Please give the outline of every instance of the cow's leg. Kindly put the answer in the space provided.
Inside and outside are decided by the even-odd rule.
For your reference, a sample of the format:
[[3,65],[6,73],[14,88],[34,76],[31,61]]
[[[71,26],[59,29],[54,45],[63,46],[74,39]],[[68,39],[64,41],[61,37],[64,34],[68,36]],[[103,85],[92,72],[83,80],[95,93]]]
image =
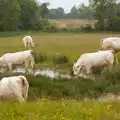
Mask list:
[[34,75],[35,72],[35,62],[33,58],[31,58],[30,64]]
[[18,95],[17,100],[21,103],[25,102],[24,98],[21,96],[19,96]]
[[115,61],[117,65],[119,64],[118,60],[117,53],[115,53]]
[[25,72],[26,74],[29,73],[28,68],[28,61],[25,61]]
[[27,48],[27,43],[25,41],[24,46],[26,50]]
[[86,73],[88,77],[88,78],[93,79],[94,79],[94,76],[93,76],[91,67],[87,66],[86,69]]
[[108,65],[109,71],[112,71],[113,67],[113,63],[110,63],[108,60],[106,64]]
[[30,43],[28,43],[28,49],[32,48],[31,47]]
[[12,63],[8,63],[9,72],[12,73]]

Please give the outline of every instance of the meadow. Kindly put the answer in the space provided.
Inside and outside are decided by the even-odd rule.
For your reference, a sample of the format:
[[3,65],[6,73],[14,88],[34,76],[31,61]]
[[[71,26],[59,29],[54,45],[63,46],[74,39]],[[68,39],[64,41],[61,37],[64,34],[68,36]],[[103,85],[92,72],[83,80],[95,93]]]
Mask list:
[[[36,120],[40,119],[45,120],[88,120],[116,120],[120,119],[120,108],[119,110],[120,102],[110,102],[102,103],[95,100],[89,100],[85,103],[84,98],[95,99],[99,98],[101,95],[109,93],[118,94],[120,90],[120,76],[119,72],[120,70],[120,66],[118,66],[111,72],[106,71],[108,70],[102,72],[102,77],[98,77],[95,81],[89,80],[79,79],[74,79],[68,80],[64,79],[52,80],[46,77],[36,76],[26,76],[28,80],[30,85],[28,103],[20,104],[0,103],[0,118],[6,120],[10,119],[11,120],[19,120],[24,119],[22,120],[30,119]],[[62,33],[50,33],[34,32],[28,31],[30,32],[22,32],[0,33],[0,55],[7,52],[15,52],[19,51],[24,50],[24,45],[23,47],[22,39],[24,35],[31,35],[36,44],[36,48],[33,50],[37,53],[41,53],[47,56],[47,60],[43,62],[38,61],[36,66],[41,69],[42,68],[53,68],[55,67],[52,61],[52,57],[59,54],[67,56],[70,62],[72,63],[78,59],[82,53],[90,52],[94,52],[98,50],[100,46],[100,41],[103,37],[114,36],[120,36],[119,33],[76,33],[72,32]],[[10,74],[4,73],[6,74],[0,73],[0,79],[5,76],[12,76]],[[66,68],[64,63],[62,69],[63,70]],[[118,55],[119,59],[120,57],[119,53]],[[12,74],[13,76],[17,74]]]
[[82,54],[88,52],[93,52],[97,51],[100,47],[100,41],[103,37],[114,36],[120,36],[119,34],[107,33],[77,33],[77,34],[73,32],[61,33],[51,33],[33,32],[26,32],[18,33],[20,32],[6,34],[2,33],[0,35],[0,55],[1,55],[7,52],[15,52],[19,51],[24,50],[22,39],[24,35],[30,35],[32,36],[34,41],[35,41],[36,46],[34,50],[35,50],[36,53],[42,53],[42,54],[47,56],[47,61],[41,64],[39,60],[38,63],[39,65],[45,66],[46,64],[48,68],[49,67],[53,66],[51,61],[53,56],[56,55],[64,55],[68,57],[70,62],[72,63],[77,60],[80,56]]

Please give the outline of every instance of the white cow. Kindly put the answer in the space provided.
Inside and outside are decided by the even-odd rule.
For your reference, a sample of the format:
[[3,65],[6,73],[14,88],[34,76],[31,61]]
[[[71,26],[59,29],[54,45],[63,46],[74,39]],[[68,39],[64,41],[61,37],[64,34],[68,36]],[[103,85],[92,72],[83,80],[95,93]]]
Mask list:
[[18,76],[7,77],[3,77],[0,82],[0,100],[3,101],[12,101],[10,100],[15,101],[13,100],[18,101],[21,103],[26,101],[28,97],[28,94],[29,84],[25,76],[21,75]]
[[35,47],[35,44],[31,36],[26,36],[23,38],[23,42],[26,49],[33,48]]
[[101,51],[90,53],[86,53],[81,55],[79,59],[75,64],[74,62],[73,69],[74,75],[75,75],[85,78],[90,78],[94,79],[93,75],[92,74],[92,68],[95,67],[103,67],[108,66],[110,70],[113,68],[114,60],[118,58],[114,55],[115,53],[115,51],[113,50],[107,50],[105,51]]
[[103,38],[100,42],[100,48],[101,46],[100,50],[105,50],[112,49],[116,52],[120,51],[120,37],[109,37],[107,38]]
[[35,61],[34,58],[34,54],[32,50],[27,50],[25,51],[18,52],[12,53],[7,53],[0,57],[0,67],[5,67],[9,68],[10,72],[12,70],[12,66],[15,65],[23,65],[24,63],[25,67],[26,72],[28,72],[27,69],[30,63],[32,69],[34,70]]

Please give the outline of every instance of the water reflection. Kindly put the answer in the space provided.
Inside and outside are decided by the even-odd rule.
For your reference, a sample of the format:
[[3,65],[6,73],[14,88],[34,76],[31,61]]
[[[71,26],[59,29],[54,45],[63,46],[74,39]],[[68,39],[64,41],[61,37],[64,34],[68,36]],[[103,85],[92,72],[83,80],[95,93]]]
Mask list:
[[[52,79],[56,79],[61,78],[66,79],[70,79],[73,77],[71,75],[67,74],[61,74],[55,71],[49,69],[45,69],[41,70],[40,69],[36,69],[35,72],[34,76],[40,76],[38,75],[43,76],[44,76],[48,77]],[[25,73],[25,69],[23,68],[17,68],[13,70],[13,73]],[[32,70],[31,69],[27,70],[31,73],[32,73]]]

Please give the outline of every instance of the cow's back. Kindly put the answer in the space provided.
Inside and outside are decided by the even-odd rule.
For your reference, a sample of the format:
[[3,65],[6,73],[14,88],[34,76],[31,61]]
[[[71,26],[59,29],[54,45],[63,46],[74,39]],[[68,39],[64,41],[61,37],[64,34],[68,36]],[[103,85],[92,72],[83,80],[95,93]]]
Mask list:
[[21,91],[22,93],[21,87],[19,83],[17,83],[17,79],[19,78],[15,77],[7,77],[9,78],[6,77],[4,78],[0,81],[0,99],[3,100],[7,100],[5,101],[10,100],[17,100],[17,99],[20,95],[20,98],[22,94]]

